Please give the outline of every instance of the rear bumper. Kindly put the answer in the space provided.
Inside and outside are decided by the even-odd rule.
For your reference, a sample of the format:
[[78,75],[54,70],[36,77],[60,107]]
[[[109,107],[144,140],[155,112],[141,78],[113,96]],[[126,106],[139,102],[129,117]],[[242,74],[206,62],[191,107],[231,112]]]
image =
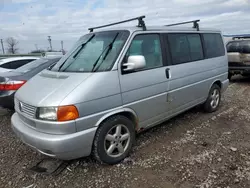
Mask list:
[[23,142],[39,152],[48,156],[53,157],[64,160],[69,160],[87,156],[90,155],[92,149],[92,145],[95,134],[97,127],[92,128],[82,131],[71,134],[59,135],[43,133],[36,130],[22,123],[21,119],[17,113],[14,113],[11,118],[11,124],[12,128],[15,133]]
[[4,108],[8,108],[9,109],[14,110],[14,96],[15,92],[10,92],[12,93],[9,93],[5,95],[0,96],[0,106]]
[[250,66],[229,66],[229,73],[235,74],[239,74],[250,73]]

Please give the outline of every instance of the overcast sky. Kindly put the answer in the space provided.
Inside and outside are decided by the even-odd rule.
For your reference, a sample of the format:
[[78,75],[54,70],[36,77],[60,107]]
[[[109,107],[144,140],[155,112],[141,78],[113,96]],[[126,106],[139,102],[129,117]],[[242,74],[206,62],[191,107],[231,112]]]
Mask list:
[[[19,42],[20,53],[28,52],[35,49],[35,44],[42,49],[47,49],[49,45],[46,37],[50,34],[52,41],[53,49],[60,49],[60,41],[63,40],[65,48],[67,51],[80,36],[88,32],[87,28],[98,25],[138,16],[142,15],[146,15],[146,24],[151,25],[160,25],[196,19],[201,19],[200,27],[211,27],[221,29],[224,34],[239,34],[250,33],[250,0],[0,0],[0,38],[5,39],[8,37],[15,37]],[[128,24],[131,25],[137,25],[136,21]]]

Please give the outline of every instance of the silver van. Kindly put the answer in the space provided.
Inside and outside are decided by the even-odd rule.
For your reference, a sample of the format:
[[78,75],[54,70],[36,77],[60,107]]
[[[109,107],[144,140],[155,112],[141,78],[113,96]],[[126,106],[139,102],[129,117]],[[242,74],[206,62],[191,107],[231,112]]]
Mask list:
[[[25,143],[45,155],[65,160],[69,160],[86,156],[92,154],[96,160],[109,164],[115,164],[127,157],[135,140],[135,134],[158,124],[199,104],[203,104],[205,111],[212,112],[218,109],[222,94],[228,86],[228,61],[225,47],[220,30],[200,29],[197,20],[191,22],[195,26],[188,28],[173,27],[173,25],[157,27],[145,27],[144,16],[124,21],[90,29],[89,33],[80,38],[76,44],[54,67],[43,71],[31,79],[16,92],[15,99],[15,112],[11,119],[12,128],[18,137]],[[105,30],[99,28],[135,20],[139,20],[138,26]]]

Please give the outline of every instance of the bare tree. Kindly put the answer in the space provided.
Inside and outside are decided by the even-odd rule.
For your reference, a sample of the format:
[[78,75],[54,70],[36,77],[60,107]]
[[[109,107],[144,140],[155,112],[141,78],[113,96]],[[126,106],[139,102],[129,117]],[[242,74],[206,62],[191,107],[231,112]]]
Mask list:
[[13,54],[17,53],[18,50],[17,45],[19,42],[15,39],[12,37],[10,37],[6,39],[7,47],[7,49],[9,53]]

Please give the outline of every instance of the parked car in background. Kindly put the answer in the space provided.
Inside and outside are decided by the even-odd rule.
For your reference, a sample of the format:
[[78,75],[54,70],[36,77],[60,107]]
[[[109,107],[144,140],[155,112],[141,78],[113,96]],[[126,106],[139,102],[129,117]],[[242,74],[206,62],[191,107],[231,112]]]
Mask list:
[[228,73],[229,79],[234,75],[239,74],[245,76],[249,76],[250,74],[250,37],[234,37],[233,40],[229,41],[226,46],[227,48],[228,55],[229,71],[229,75]]
[[31,62],[32,61],[39,59],[41,57],[12,57],[8,58],[0,59],[0,76],[2,72],[6,72],[11,71],[20,67],[26,64]]
[[[4,108],[13,109],[14,109],[14,95],[17,90],[31,78],[38,73],[42,71],[42,70],[52,66],[53,65],[61,58],[58,57],[52,57],[48,58],[44,58],[38,59],[27,64],[15,70],[9,72],[1,73],[0,78],[0,106]],[[35,91],[33,91],[33,92],[35,96]]]
[[193,21],[194,28],[183,28],[166,26],[152,27],[146,27],[142,17],[138,17],[138,27],[113,28],[109,30],[93,31],[97,28],[89,28],[90,32],[79,39],[75,46],[50,70],[45,70],[35,76],[26,84],[18,90],[15,96],[15,112],[11,119],[12,128],[18,137],[25,143],[45,155],[67,160],[88,156],[92,153],[96,160],[109,164],[115,164],[127,157],[135,141],[135,134],[158,124],[197,105],[202,104],[206,112],[213,112],[217,110],[220,104],[222,94],[228,86],[228,63],[225,45],[220,30],[204,29],[199,29],[198,20]]
[[40,55],[43,57],[53,57],[51,56],[56,57],[60,57],[66,53],[63,52],[44,52]]

